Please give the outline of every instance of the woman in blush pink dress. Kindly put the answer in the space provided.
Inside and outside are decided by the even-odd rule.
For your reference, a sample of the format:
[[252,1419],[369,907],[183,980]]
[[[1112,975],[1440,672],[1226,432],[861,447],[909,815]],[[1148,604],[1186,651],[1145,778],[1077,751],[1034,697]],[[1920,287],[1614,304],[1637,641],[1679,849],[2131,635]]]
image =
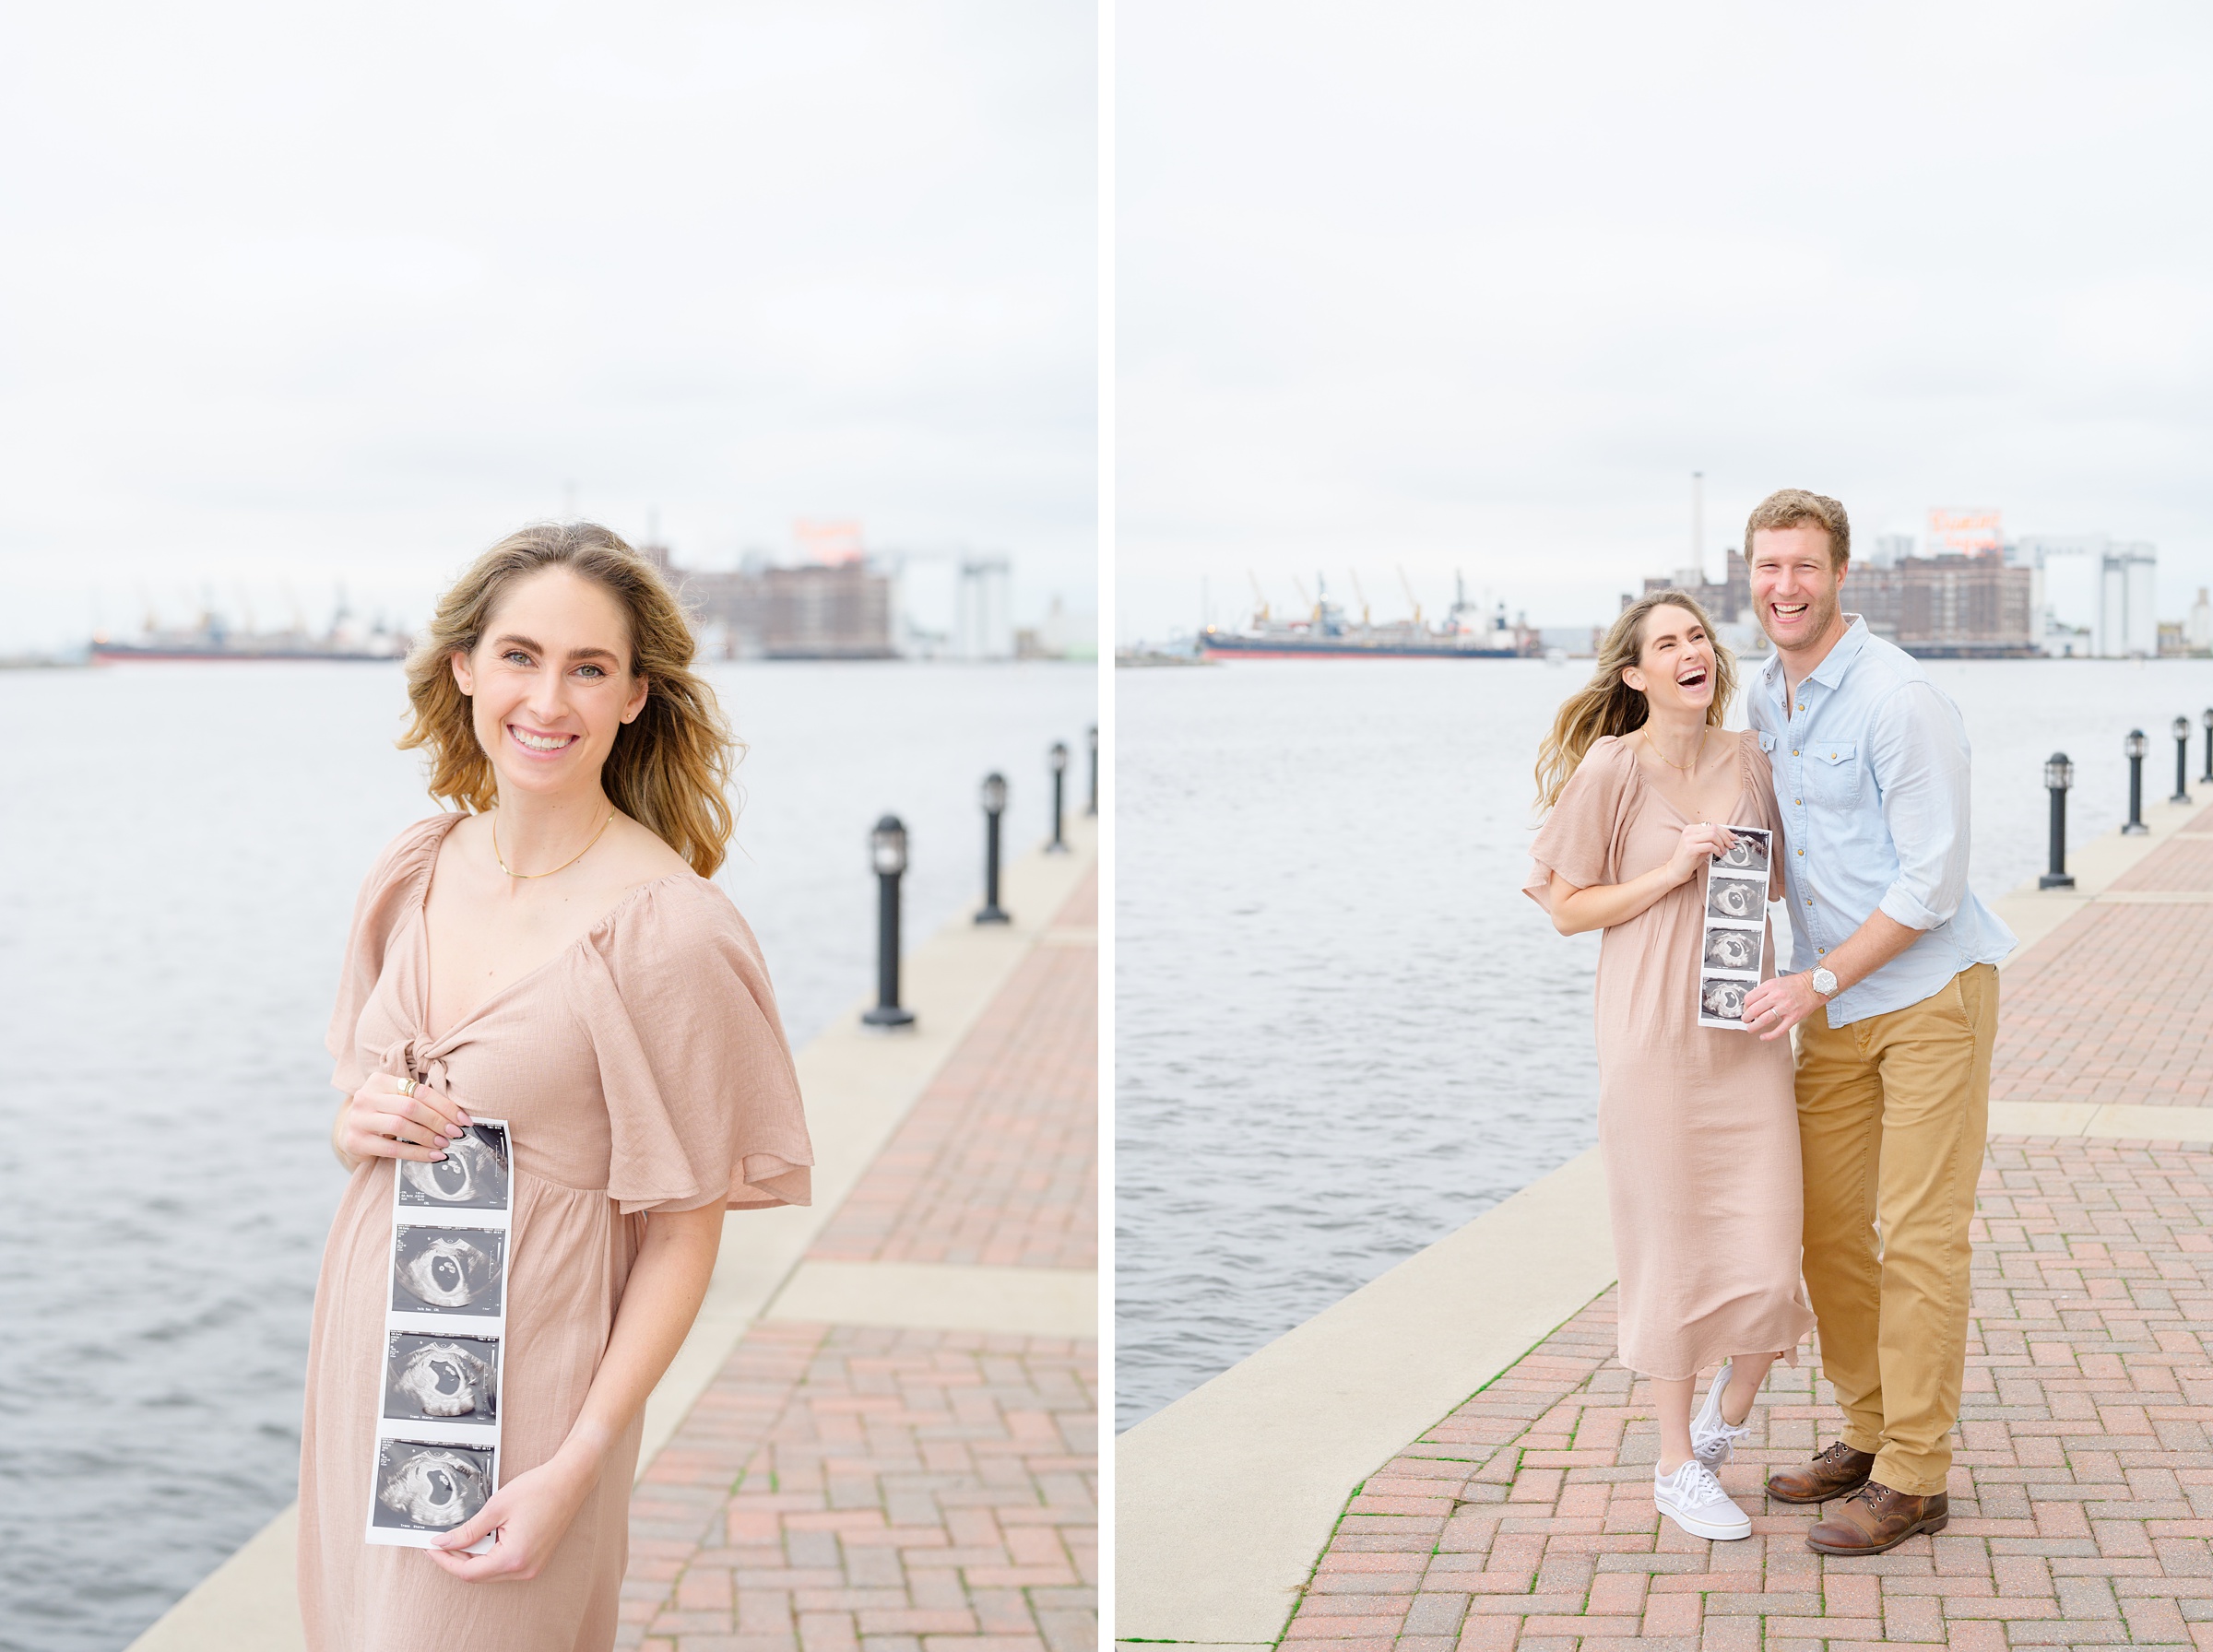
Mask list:
[[[1669,590],[1635,602],[1611,628],[1592,682],[1562,706],[1538,761],[1540,800],[1550,811],[1533,846],[1534,865],[1526,887],[1563,934],[1603,929],[1594,1014],[1601,1074],[1599,1124],[1620,1287],[1619,1356],[1651,1382],[1662,1439],[1654,1488],[1658,1511],[1695,1535],[1723,1540],[1749,1536],[1750,1524],[1712,1471],[1729,1457],[1770,1363],[1793,1350],[1814,1324],[1800,1283],[1802,1185],[1791,1052],[1787,1044],[1698,1022],[1706,903],[1699,870],[1735,841],[1731,827],[1762,827],[1772,833],[1769,896],[1781,896],[1783,843],[1766,759],[1754,736],[1723,729],[1734,668],[1693,598]],[[1699,1371],[1722,1366],[1695,1419],[1691,1410]]]
[[[487,552],[445,596],[408,667],[414,724],[404,744],[427,752],[432,796],[461,806],[400,832],[361,886],[329,1036],[340,1103],[332,1143],[351,1174],[325,1248],[312,1332],[302,1457],[299,1584],[308,1643],[317,1652],[603,1652],[614,1640],[643,1404],[689,1330],[713,1270],[728,1210],[807,1202],[811,1156],[793,1065],[755,938],[712,877],[733,827],[725,794],[733,743],[708,688],[691,669],[693,642],[680,608],[655,569],[604,528],[569,525],[523,530]],[[506,1332],[500,1363],[501,1482],[479,1512],[424,1551],[365,1543],[391,1271],[394,1160],[435,1161],[475,1113],[509,1121],[513,1170]]]

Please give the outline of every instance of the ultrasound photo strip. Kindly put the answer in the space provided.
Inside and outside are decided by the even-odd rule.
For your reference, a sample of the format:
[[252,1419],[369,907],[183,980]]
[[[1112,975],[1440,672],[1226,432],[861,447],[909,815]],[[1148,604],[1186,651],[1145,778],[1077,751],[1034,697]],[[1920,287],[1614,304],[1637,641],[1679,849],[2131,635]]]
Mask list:
[[[499,1485],[500,1418],[512,1228],[512,1152],[506,1121],[478,1118],[449,1144],[441,1162],[396,1161],[385,1329],[377,1363],[378,1418],[365,1540],[373,1544],[425,1548],[478,1513]],[[483,1553],[494,1540],[488,1536],[469,1550]]]
[[1728,828],[1734,840],[1730,848],[1711,856],[1711,867],[1718,871],[1764,876],[1769,870],[1772,833],[1767,829],[1732,826]]
[[1764,918],[1767,903],[1768,879],[1764,873],[1749,877],[1725,876],[1716,870],[1709,873],[1706,906],[1706,916],[1713,919],[1748,921]]
[[1745,998],[1757,985],[1764,972],[1767,934],[1766,911],[1773,834],[1764,829],[1732,827],[1732,847],[1710,858],[1696,1011],[1698,1026],[1747,1032],[1742,1016]]

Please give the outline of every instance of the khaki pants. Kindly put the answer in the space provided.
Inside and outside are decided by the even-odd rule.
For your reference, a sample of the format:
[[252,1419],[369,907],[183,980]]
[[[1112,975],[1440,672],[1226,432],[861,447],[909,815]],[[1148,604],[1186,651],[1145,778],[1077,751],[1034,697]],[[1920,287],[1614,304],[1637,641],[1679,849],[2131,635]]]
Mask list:
[[1801,1024],[1795,1086],[1805,1184],[1804,1271],[1819,1329],[1821,1364],[1843,1409],[1845,1444],[1876,1455],[1873,1479],[1903,1494],[1928,1495],[1945,1491],[1960,1398],[1970,1303],[1970,1221],[1986,1139],[1989,1079],[1998,1006],[1997,970],[1988,963],[1971,966],[1921,1003],[1831,1030],[1824,1008]]

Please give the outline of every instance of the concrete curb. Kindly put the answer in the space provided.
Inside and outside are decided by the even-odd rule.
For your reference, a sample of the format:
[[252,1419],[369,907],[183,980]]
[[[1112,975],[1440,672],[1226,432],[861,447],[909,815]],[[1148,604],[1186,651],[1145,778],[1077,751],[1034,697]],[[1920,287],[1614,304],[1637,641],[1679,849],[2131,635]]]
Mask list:
[[1602,1170],[1591,1149],[1123,1434],[1117,1443],[1117,1638],[1254,1645],[1279,1638],[1348,1498],[1366,1477],[1613,1283],[1614,1263]]
[[[1229,1649],[1275,1646],[1346,1504],[1367,1476],[1615,1282],[1603,1177],[1592,1149],[1123,1434],[1117,1442],[1117,1642],[1173,1642]],[[2032,879],[1992,904],[2021,941],[2007,967],[2101,897],[2116,881],[2204,809],[2161,803],[2146,808],[2147,836],[2109,833],[2080,845],[2070,857],[2075,889],[2041,891]],[[1991,1133],[2213,1141],[2213,1110],[2004,1103],[1991,1106]]]
[[1030,1267],[824,1259],[802,1262],[762,1316],[767,1320],[941,1330],[966,1330],[1030,1337],[1086,1339],[1098,1335],[1097,1272]]
[[[714,1279],[691,1331],[645,1407],[638,1473],[642,1477],[744,1334],[801,1268],[806,1251],[998,991],[1036,945],[1064,942],[1047,926],[1095,861],[1095,821],[1076,816],[1066,826],[1070,855],[1034,851],[1005,867],[1001,901],[1017,921],[1009,926],[977,926],[963,913],[905,955],[902,997],[917,1012],[914,1030],[886,1034],[860,1025],[860,1001],[796,1055],[816,1153],[812,1206],[728,1215]],[[288,1507],[132,1643],[127,1652],[305,1652],[295,1585],[296,1504]],[[968,1280],[952,1298],[972,1313],[1068,1322],[1065,1300],[1008,1307],[990,1297],[988,1284]],[[943,1290],[933,1298],[941,1313],[951,1311]],[[989,1323],[956,1328],[1001,1329]]]

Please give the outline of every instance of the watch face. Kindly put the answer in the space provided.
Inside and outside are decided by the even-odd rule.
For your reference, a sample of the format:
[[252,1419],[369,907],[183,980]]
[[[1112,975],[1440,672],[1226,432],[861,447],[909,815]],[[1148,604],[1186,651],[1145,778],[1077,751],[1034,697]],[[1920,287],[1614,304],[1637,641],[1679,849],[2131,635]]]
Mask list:
[[1813,972],[1812,984],[1817,991],[1824,996],[1833,994],[1837,989],[1837,982],[1832,973],[1824,968],[1819,968]]

